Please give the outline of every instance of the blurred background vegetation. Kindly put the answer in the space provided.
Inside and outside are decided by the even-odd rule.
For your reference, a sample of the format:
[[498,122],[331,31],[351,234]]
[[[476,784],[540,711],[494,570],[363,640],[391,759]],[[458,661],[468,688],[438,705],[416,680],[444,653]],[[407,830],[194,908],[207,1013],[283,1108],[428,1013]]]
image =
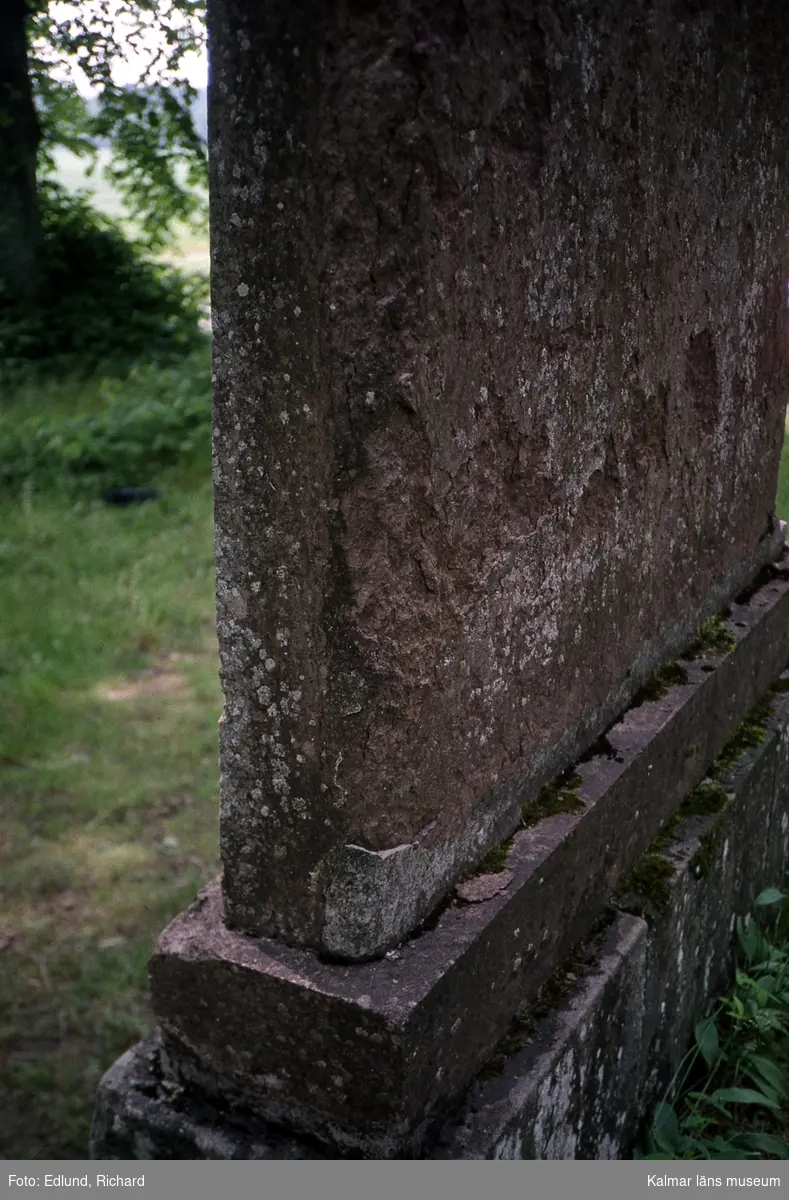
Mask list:
[[[96,1086],[107,1065],[151,1026],[145,967],[155,936],[217,869],[217,728],[220,707],[214,622],[210,433],[211,417],[204,97],[182,75],[187,58],[203,54],[202,5],[94,0],[78,6],[10,0],[0,22],[0,202],[0,1120],[0,1156],[84,1159]],[[20,113],[19,42],[8,27],[10,13],[23,28],[24,70],[38,128],[28,137]],[[123,506],[104,500],[110,488],[147,487],[157,499]],[[31,144],[36,228],[15,226],[20,200],[29,206]],[[119,83],[110,67],[127,59],[135,43],[137,79]],[[32,239],[21,272],[13,240]]]

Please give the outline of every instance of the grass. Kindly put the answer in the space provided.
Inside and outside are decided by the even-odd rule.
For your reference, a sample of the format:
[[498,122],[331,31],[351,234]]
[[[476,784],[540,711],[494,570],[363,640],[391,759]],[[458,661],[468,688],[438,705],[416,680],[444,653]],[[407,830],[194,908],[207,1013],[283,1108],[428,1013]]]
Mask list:
[[[146,963],[156,935],[217,869],[217,786],[216,731],[220,705],[213,617],[213,568],[209,463],[203,461],[162,475],[160,502],[126,509],[44,493],[0,500],[0,944],[0,1155],[23,1158],[84,1158],[96,1086],[102,1072],[153,1023],[147,1001]],[[61,413],[96,407],[96,383],[63,386],[40,397]]]

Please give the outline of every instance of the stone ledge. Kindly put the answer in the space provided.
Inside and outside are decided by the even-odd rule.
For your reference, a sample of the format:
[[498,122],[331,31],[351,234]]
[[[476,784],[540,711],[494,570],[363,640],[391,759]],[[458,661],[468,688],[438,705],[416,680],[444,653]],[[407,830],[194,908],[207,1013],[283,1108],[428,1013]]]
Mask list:
[[[612,926],[596,962],[580,979],[571,998],[538,1024],[524,1049],[510,1056],[498,1078],[475,1083],[469,1090],[460,1116],[443,1131],[433,1158],[605,1159],[630,1157],[643,1123],[678,1068],[692,1040],[695,1023],[705,1015],[710,1001],[730,984],[734,958],[733,918],[751,910],[759,890],[783,882],[789,845],[789,697],[780,696],[765,744],[747,753],[723,781],[731,797],[727,808],[717,815],[685,820],[664,854],[675,870],[668,905],[650,921],[623,913]],[[701,836],[714,831],[718,849],[703,875],[694,866]]]
[[[732,916],[747,911],[759,889],[782,880],[789,846],[789,697],[779,696],[765,744],[746,753],[724,782],[731,797],[727,810],[710,818],[686,820],[665,852],[675,869],[669,904],[652,923],[623,912],[607,930],[591,965],[579,977],[572,996],[533,1027],[522,1050],[505,1058],[499,1075],[471,1084],[457,1111],[422,1157],[445,1159],[484,1158],[628,1158],[640,1125],[675,1070],[710,999],[726,983],[732,965]],[[94,1159],[162,1158],[313,1159],[343,1156],[311,1140],[282,1130],[241,1108],[218,1106],[198,1090],[172,1083],[157,1034],[120,1058],[102,1080],[92,1138]],[[702,877],[692,866],[702,834],[716,829],[718,850]]]
[[781,673],[789,658],[789,557],[786,553],[771,577],[731,610],[729,625],[738,642],[730,653],[687,664],[688,682],[672,688],[663,699],[633,708],[607,733],[610,751],[580,764],[582,813],[557,815],[517,834],[508,857],[509,884],[489,899],[473,904],[450,904],[432,927],[380,961],[353,965],[324,963],[313,953],[231,931],[224,926],[219,884],[211,885],[163,934],[151,963],[152,996],[175,1081],[192,1083],[232,1104],[244,1105],[345,1152],[387,1157],[413,1154],[429,1135],[428,1122],[446,1112],[490,1054],[523,999],[533,994],[595,919],[620,878],[703,775],[739,723]]
[[162,1073],[163,1052],[158,1032],[126,1051],[105,1074],[101,1081],[91,1134],[91,1157],[95,1160],[147,1160],[320,1159],[331,1155],[302,1138],[288,1136],[248,1113],[221,1111],[207,1099],[170,1083]]

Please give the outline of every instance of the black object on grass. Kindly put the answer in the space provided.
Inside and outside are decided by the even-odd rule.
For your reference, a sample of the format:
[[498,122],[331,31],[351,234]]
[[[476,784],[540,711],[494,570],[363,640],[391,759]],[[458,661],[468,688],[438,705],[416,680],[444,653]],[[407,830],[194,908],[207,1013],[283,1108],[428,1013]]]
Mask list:
[[153,489],[144,487],[120,487],[118,488],[111,488],[104,492],[104,499],[107,503],[123,507],[133,504],[158,499],[160,494]]

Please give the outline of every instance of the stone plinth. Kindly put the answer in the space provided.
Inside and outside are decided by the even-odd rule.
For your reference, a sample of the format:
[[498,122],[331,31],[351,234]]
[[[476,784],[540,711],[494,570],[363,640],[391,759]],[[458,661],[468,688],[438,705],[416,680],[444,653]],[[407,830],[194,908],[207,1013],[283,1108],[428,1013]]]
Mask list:
[[773,509],[785,400],[783,283],[787,280],[783,14],[755,3],[514,3],[346,5],[214,0],[209,6],[213,60],[210,95],[218,608],[223,689],[221,834],[226,918],[230,926],[353,961],[381,954],[411,931],[491,845],[513,831],[523,799],[585,749],[622,710],[647,675],[779,551]]
[[498,870],[466,881],[432,925],[380,961],[349,965],[324,962],[313,952],[229,930],[224,923],[221,891],[215,883],[163,933],[151,964],[152,997],[175,1082],[192,1084],[341,1150],[388,1157],[417,1153],[436,1120],[447,1111],[492,1052],[524,996],[532,995],[597,918],[621,877],[703,776],[728,739],[789,662],[789,550],[758,589],[735,605],[724,627],[735,646],[727,653],[704,653],[677,666],[686,680],[632,708],[608,730],[604,745],[576,765],[577,785],[570,811],[547,817],[517,832]]
[[[432,1130],[433,1139],[420,1156],[451,1159],[508,1158],[628,1158],[645,1119],[665,1089],[692,1040],[694,1024],[707,1013],[710,999],[728,986],[733,958],[732,918],[753,911],[753,900],[763,887],[782,883],[789,844],[789,696],[779,695],[762,745],[747,750],[723,782],[730,799],[724,811],[706,817],[690,816],[681,823],[663,852],[675,873],[668,883],[668,902],[649,921],[624,913],[574,957],[564,999],[531,1026],[518,1019],[518,1038],[511,1033],[461,1100],[450,1122]],[[268,1159],[341,1157],[344,1152],[264,1121],[249,1108],[218,1103],[202,1090],[172,1080],[159,1036],[126,1053],[103,1079],[93,1134],[93,1153],[97,1158],[229,1158]],[[695,865],[703,836],[714,848],[701,871]]]

